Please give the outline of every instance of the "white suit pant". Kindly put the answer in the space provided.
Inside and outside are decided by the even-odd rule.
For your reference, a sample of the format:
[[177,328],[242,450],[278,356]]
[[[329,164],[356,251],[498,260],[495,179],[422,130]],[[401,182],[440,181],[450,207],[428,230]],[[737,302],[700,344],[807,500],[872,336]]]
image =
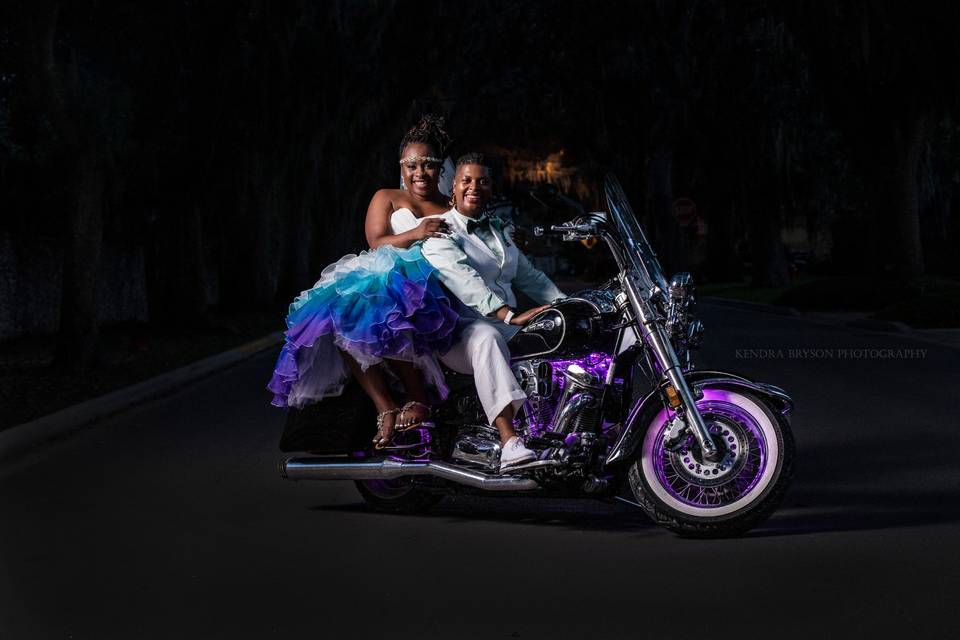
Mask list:
[[460,340],[445,354],[441,356],[442,362],[455,371],[466,374],[473,374],[478,395],[487,417],[489,423],[493,424],[494,420],[506,406],[513,404],[514,414],[523,404],[527,397],[520,387],[509,366],[509,353],[505,339],[488,321],[478,320],[467,325],[462,332]]

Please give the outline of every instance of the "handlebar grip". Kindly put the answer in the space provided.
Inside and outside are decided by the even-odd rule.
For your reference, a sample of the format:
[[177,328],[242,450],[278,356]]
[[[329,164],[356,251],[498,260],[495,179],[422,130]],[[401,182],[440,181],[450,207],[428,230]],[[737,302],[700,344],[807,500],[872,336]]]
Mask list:
[[591,234],[595,232],[595,227],[590,224],[564,224],[562,225],[551,225],[548,230],[541,226],[534,227],[533,231],[535,236],[541,237],[549,233],[554,234],[563,235],[571,233],[576,233]]
[[541,237],[548,234],[563,234],[577,229],[575,227],[564,225],[551,225],[549,229],[547,229],[542,226],[536,226],[533,228],[533,232],[536,237]]

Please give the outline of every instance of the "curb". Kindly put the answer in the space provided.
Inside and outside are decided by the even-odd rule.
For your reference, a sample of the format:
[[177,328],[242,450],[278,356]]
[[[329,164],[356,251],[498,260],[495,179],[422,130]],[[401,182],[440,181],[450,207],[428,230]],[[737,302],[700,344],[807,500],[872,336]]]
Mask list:
[[698,299],[707,303],[769,313],[778,315],[797,316],[802,316],[802,313],[793,307],[787,307],[755,302],[737,300],[712,296],[707,296]]
[[188,383],[239,363],[282,342],[284,333],[276,332],[222,353],[211,356],[141,382],[109,393],[26,423],[14,426],[0,432],[0,460],[7,458],[39,445],[56,437],[81,428],[94,422],[119,413],[136,404],[150,400],[174,391]]
[[873,331],[900,333],[910,333],[914,331],[912,327],[902,322],[882,320],[870,318],[862,318],[846,321],[818,320],[806,317],[802,312],[795,308],[768,304],[722,298],[710,296],[702,298],[703,301],[713,304],[780,315],[785,315],[803,318],[818,324],[826,324],[851,328],[872,330]]
[[[803,313],[796,308],[760,303],[708,296],[701,299],[706,302],[719,305],[782,315],[804,317]],[[861,318],[848,321],[830,321],[826,323],[839,326],[885,332],[907,333],[914,332],[914,328],[903,322],[883,320],[868,318]]]
[[952,329],[958,333],[957,339],[945,339],[929,332],[945,330],[917,328],[903,322],[877,319],[867,317],[848,320],[833,320],[821,318],[813,318],[794,308],[708,296],[700,299],[706,302],[713,304],[746,310],[790,316],[794,316],[801,320],[822,326],[830,326],[851,329],[858,329],[891,334],[899,334],[904,337],[930,344],[934,344],[950,348],[960,349],[960,328]]
[[894,332],[899,332],[904,333],[913,331],[913,328],[906,324],[901,322],[881,320],[869,318],[865,318],[845,323],[845,326],[866,329],[875,331]]

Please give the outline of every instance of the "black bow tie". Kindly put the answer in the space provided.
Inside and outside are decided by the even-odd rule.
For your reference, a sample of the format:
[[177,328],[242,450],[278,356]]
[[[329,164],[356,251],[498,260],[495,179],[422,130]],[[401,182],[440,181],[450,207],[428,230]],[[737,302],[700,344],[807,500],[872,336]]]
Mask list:
[[478,229],[486,229],[489,231],[491,227],[492,217],[485,214],[478,219],[474,220],[468,220],[466,226],[467,232],[472,234]]

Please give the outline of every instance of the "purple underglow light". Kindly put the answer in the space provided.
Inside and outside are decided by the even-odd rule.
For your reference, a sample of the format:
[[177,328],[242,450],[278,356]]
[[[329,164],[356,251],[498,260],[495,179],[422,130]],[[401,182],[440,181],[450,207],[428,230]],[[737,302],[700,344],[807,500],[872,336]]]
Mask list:
[[[552,387],[553,391],[550,398],[543,398],[553,408],[566,386],[567,380],[563,373],[572,365],[577,365],[596,378],[598,385],[603,385],[612,362],[612,358],[605,353],[595,352],[581,358],[573,359],[554,360],[548,361],[552,368]],[[527,415],[527,426],[534,436],[540,436],[551,427],[552,411],[550,415],[546,416],[541,414]]]
[[554,377],[555,383],[559,377],[559,380],[566,381],[562,374],[570,365],[577,365],[597,378],[601,385],[605,381],[607,373],[612,362],[612,358],[608,355],[604,353],[591,353],[583,358],[566,360],[558,360],[550,361],[554,371]]

